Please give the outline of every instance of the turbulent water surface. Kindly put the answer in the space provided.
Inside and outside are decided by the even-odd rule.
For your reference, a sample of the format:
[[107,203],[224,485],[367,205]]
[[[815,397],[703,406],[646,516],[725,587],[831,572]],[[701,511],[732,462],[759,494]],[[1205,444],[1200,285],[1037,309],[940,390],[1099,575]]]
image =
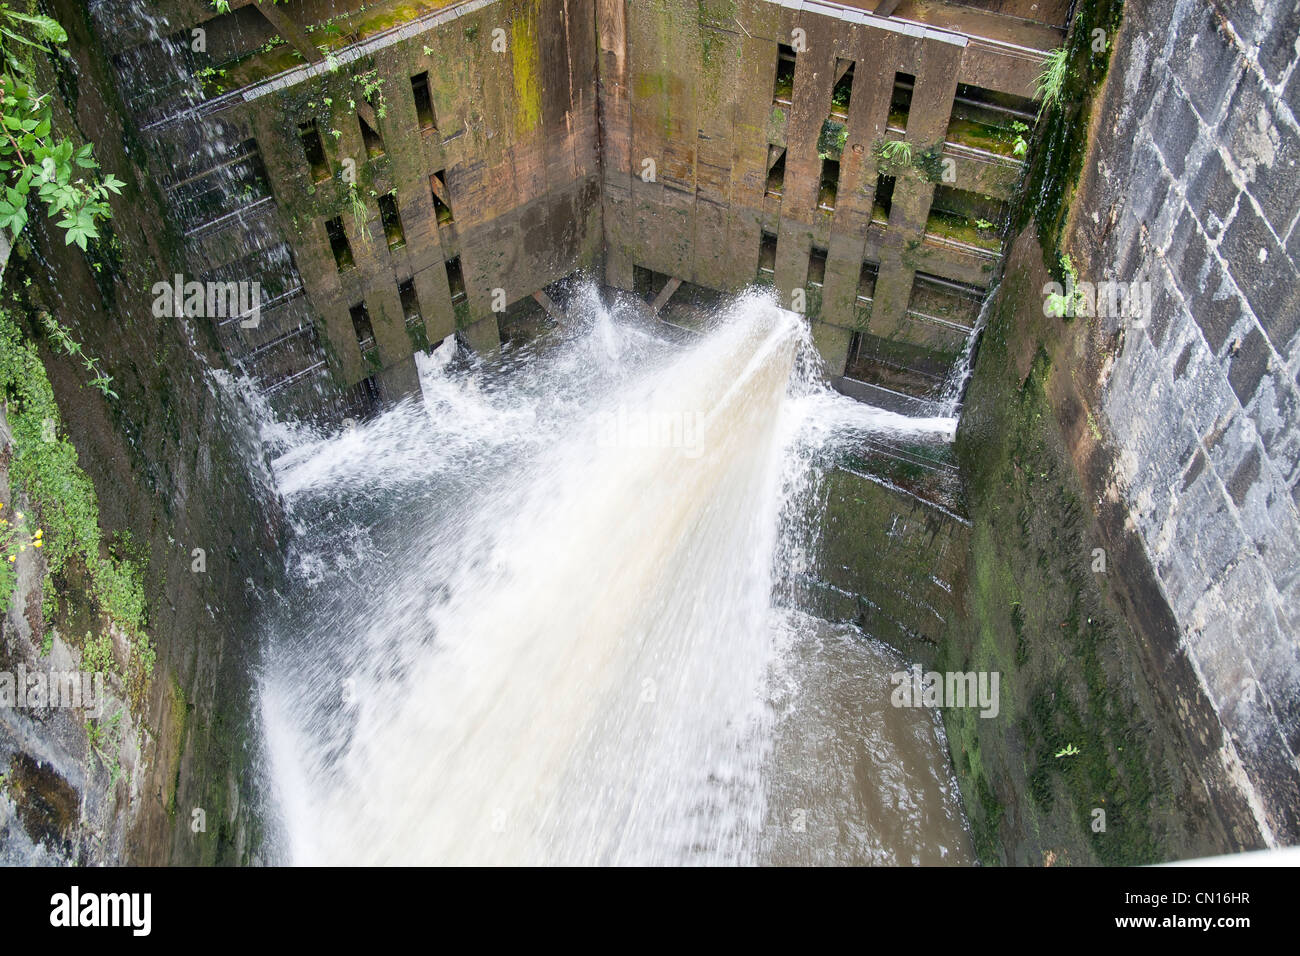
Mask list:
[[665,342],[588,290],[571,307],[570,324],[544,347],[507,352],[489,368],[445,345],[420,363],[422,396],[330,436],[279,427],[274,478],[299,532],[292,563],[294,582],[271,626],[260,694],[277,853],[295,863],[594,863],[939,862],[969,860],[967,841],[935,714],[889,707],[889,673],[905,666],[895,653],[855,630],[819,621],[798,610],[798,580],[814,568],[816,482],[839,444],[882,431],[946,441],[952,419],[910,420],[843,399],[815,381],[804,323],[757,294],[741,298],[707,333],[684,345]]

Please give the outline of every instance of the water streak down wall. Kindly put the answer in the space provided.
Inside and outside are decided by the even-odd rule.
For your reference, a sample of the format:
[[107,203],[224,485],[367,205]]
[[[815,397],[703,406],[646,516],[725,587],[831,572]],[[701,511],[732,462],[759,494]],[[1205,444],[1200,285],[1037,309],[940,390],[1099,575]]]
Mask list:
[[1300,11],[1293,3],[1159,1],[1128,5],[1076,205],[1071,248],[1087,279],[1150,277],[1155,291],[1154,313],[1146,327],[1127,328],[1102,392],[1105,423],[1120,452],[1110,495],[1124,502],[1182,632],[1183,647],[1228,733],[1241,764],[1253,787],[1256,815],[1266,836],[1292,843],[1300,832],[1300,649],[1300,392],[1297,375],[1300,366],[1300,165],[1300,77],[1296,48]]

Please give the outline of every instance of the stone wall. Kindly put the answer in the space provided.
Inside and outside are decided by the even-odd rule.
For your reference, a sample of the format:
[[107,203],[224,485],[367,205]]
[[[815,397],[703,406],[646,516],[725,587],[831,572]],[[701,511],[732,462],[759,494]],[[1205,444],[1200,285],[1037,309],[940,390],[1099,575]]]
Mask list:
[[1243,765],[1248,794],[1265,838],[1289,844],[1300,835],[1300,531],[1300,335],[1300,230],[1295,229],[1300,212],[1300,71],[1296,66],[1300,8],[1289,2],[1156,0],[1127,4],[1104,95],[1094,110],[1095,132],[1073,208],[1068,247],[1083,279],[1151,280],[1155,305],[1148,322],[1104,318],[1099,324],[1120,336],[1112,365],[1100,371],[1104,389],[1099,418],[1120,453],[1107,496],[1122,499],[1180,629],[1182,645],[1230,737],[1224,761]]

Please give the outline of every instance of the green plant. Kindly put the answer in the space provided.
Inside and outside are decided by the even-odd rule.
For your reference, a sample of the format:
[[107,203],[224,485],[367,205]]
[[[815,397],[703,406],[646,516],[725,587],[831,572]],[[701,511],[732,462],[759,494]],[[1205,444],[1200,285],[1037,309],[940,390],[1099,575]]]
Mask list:
[[1045,308],[1048,315],[1059,317],[1064,317],[1070,309],[1071,301],[1067,296],[1056,293],[1048,293]]
[[3,138],[0,142],[0,228],[8,228],[16,239],[27,223],[26,201],[34,188],[51,219],[60,215],[58,226],[66,231],[65,241],[84,250],[88,239],[99,238],[97,223],[112,216],[107,197],[119,193],[125,184],[110,173],[101,180],[92,171],[98,168],[89,143],[75,148],[70,138],[53,134],[51,93],[36,91],[30,79],[30,69],[20,56],[24,46],[51,53],[47,43],[57,46],[67,43],[67,34],[57,21],[42,15],[30,15],[13,10],[8,3],[0,3],[0,121],[3,125]]
[[1054,757],[1058,759],[1065,757],[1069,757],[1077,755],[1082,752],[1074,744],[1069,743],[1054,754]]
[[83,640],[81,666],[82,670],[90,674],[99,673],[107,674],[114,673],[116,669],[111,638],[106,633],[94,638],[88,631]]
[[120,756],[120,746],[122,711],[118,710],[106,722],[102,719],[87,722],[85,727],[88,746],[91,754],[99,757],[101,764],[110,772],[110,787],[115,785],[121,775]]
[[1040,112],[1060,102],[1063,93],[1068,66],[1068,51],[1064,46],[1047,53],[1043,69],[1035,82],[1034,98],[1040,100]]
[[875,151],[876,157],[880,165],[893,169],[899,169],[911,165],[913,154],[912,145],[905,140],[887,140],[877,144]]
[[35,346],[26,340],[7,312],[0,308],[0,396],[12,435],[11,484],[26,495],[40,518],[46,566],[45,589],[48,595],[74,559],[84,565],[88,578],[88,592],[111,623],[129,635],[138,651],[143,672],[149,659],[148,642],[144,632],[147,617],[141,572],[137,564],[126,558],[102,557],[97,497],[92,482],[78,464],[76,449],[59,432],[60,415],[50,382]]
[[[351,79],[362,87],[362,98],[374,106],[376,116],[382,120],[387,113],[386,102],[382,91],[385,80],[379,74],[377,69],[372,69],[352,75]],[[350,100],[350,107],[355,109],[354,103]]]
[[840,155],[844,149],[847,139],[847,126],[833,120],[827,119],[823,124],[817,145],[820,158],[825,159]]
[[943,181],[944,170],[943,153],[943,143],[942,141],[914,154],[910,164],[929,182],[938,184]]
[[4,506],[0,503],[0,613],[6,612],[11,608],[13,594],[16,583],[16,573],[14,567],[18,555],[26,551],[29,546],[39,549],[43,545],[41,528],[29,533],[27,526],[27,516],[21,511],[14,512],[14,521],[10,521],[3,511]]
[[64,354],[81,360],[84,366],[94,377],[87,383],[96,388],[107,398],[118,399],[117,393],[110,388],[112,378],[104,373],[100,368],[97,360],[85,354],[81,345],[72,338],[68,330],[43,310],[36,316],[52,340]]
[[363,244],[368,246],[369,238],[368,220],[369,216],[368,208],[355,181],[348,184],[347,195],[347,201],[354,220],[354,224]]

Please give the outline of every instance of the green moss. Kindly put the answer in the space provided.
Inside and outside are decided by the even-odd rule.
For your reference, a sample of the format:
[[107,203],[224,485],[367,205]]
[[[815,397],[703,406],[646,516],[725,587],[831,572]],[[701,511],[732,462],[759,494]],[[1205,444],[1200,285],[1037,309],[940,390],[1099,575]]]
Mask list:
[[[1065,45],[1044,70],[1051,69],[1054,95],[1050,104],[1045,101],[1039,128],[1039,141],[1013,221],[1020,232],[1032,217],[1038,221],[1045,262],[1050,272],[1061,282],[1060,260],[1063,231],[1087,151],[1088,131],[1094,103],[1109,67],[1111,50],[1122,20],[1123,0],[1092,0],[1078,5]],[[1110,40],[1101,51],[1093,49],[1094,31],[1100,29]]]
[[171,682],[171,725],[169,729],[171,749],[169,754],[168,775],[170,790],[166,800],[167,812],[174,815],[176,810],[176,800],[180,782],[180,771],[188,714],[188,706],[184,690],[173,675]]
[[[963,614],[953,623],[940,656],[939,669],[1000,671],[1001,711],[997,720],[982,720],[965,711],[945,710],[944,719],[977,850],[984,862],[1038,862],[1050,852],[1069,862],[1127,865],[1168,859],[1179,845],[1167,742],[1152,730],[1146,698],[1133,688],[1132,674],[1141,672],[1131,629],[1091,571],[1090,513],[1063,442],[1050,396],[1057,374],[1050,354],[1040,346],[1023,381],[1017,375],[1015,357],[1034,330],[1016,327],[1014,306],[1028,294],[1024,276],[1008,275],[986,332],[957,444],[972,526]],[[1005,833],[1001,805],[1014,802],[1017,808],[1016,833]],[[1095,834],[1090,825],[1094,808],[1106,810],[1107,831]],[[1057,757],[1068,744],[1079,749],[1075,756]]]
[[[98,499],[92,482],[79,465],[76,449],[59,431],[60,414],[48,376],[35,346],[26,339],[7,311],[0,309],[0,388],[12,437],[11,486],[33,503],[45,542],[43,550],[47,566],[46,595],[57,591],[59,583],[78,570],[85,572],[89,593],[109,625],[122,629],[133,643],[132,673],[135,677],[134,691],[142,692],[153,670],[154,652],[145,633],[147,615],[142,572],[137,561],[104,547],[99,522]],[[0,603],[7,607],[10,595],[0,595]]]
[[515,98],[515,129],[518,134],[528,133],[541,123],[541,82],[538,74],[539,58],[537,43],[533,28],[533,15],[531,11],[526,15],[517,16],[511,25],[511,45]]

